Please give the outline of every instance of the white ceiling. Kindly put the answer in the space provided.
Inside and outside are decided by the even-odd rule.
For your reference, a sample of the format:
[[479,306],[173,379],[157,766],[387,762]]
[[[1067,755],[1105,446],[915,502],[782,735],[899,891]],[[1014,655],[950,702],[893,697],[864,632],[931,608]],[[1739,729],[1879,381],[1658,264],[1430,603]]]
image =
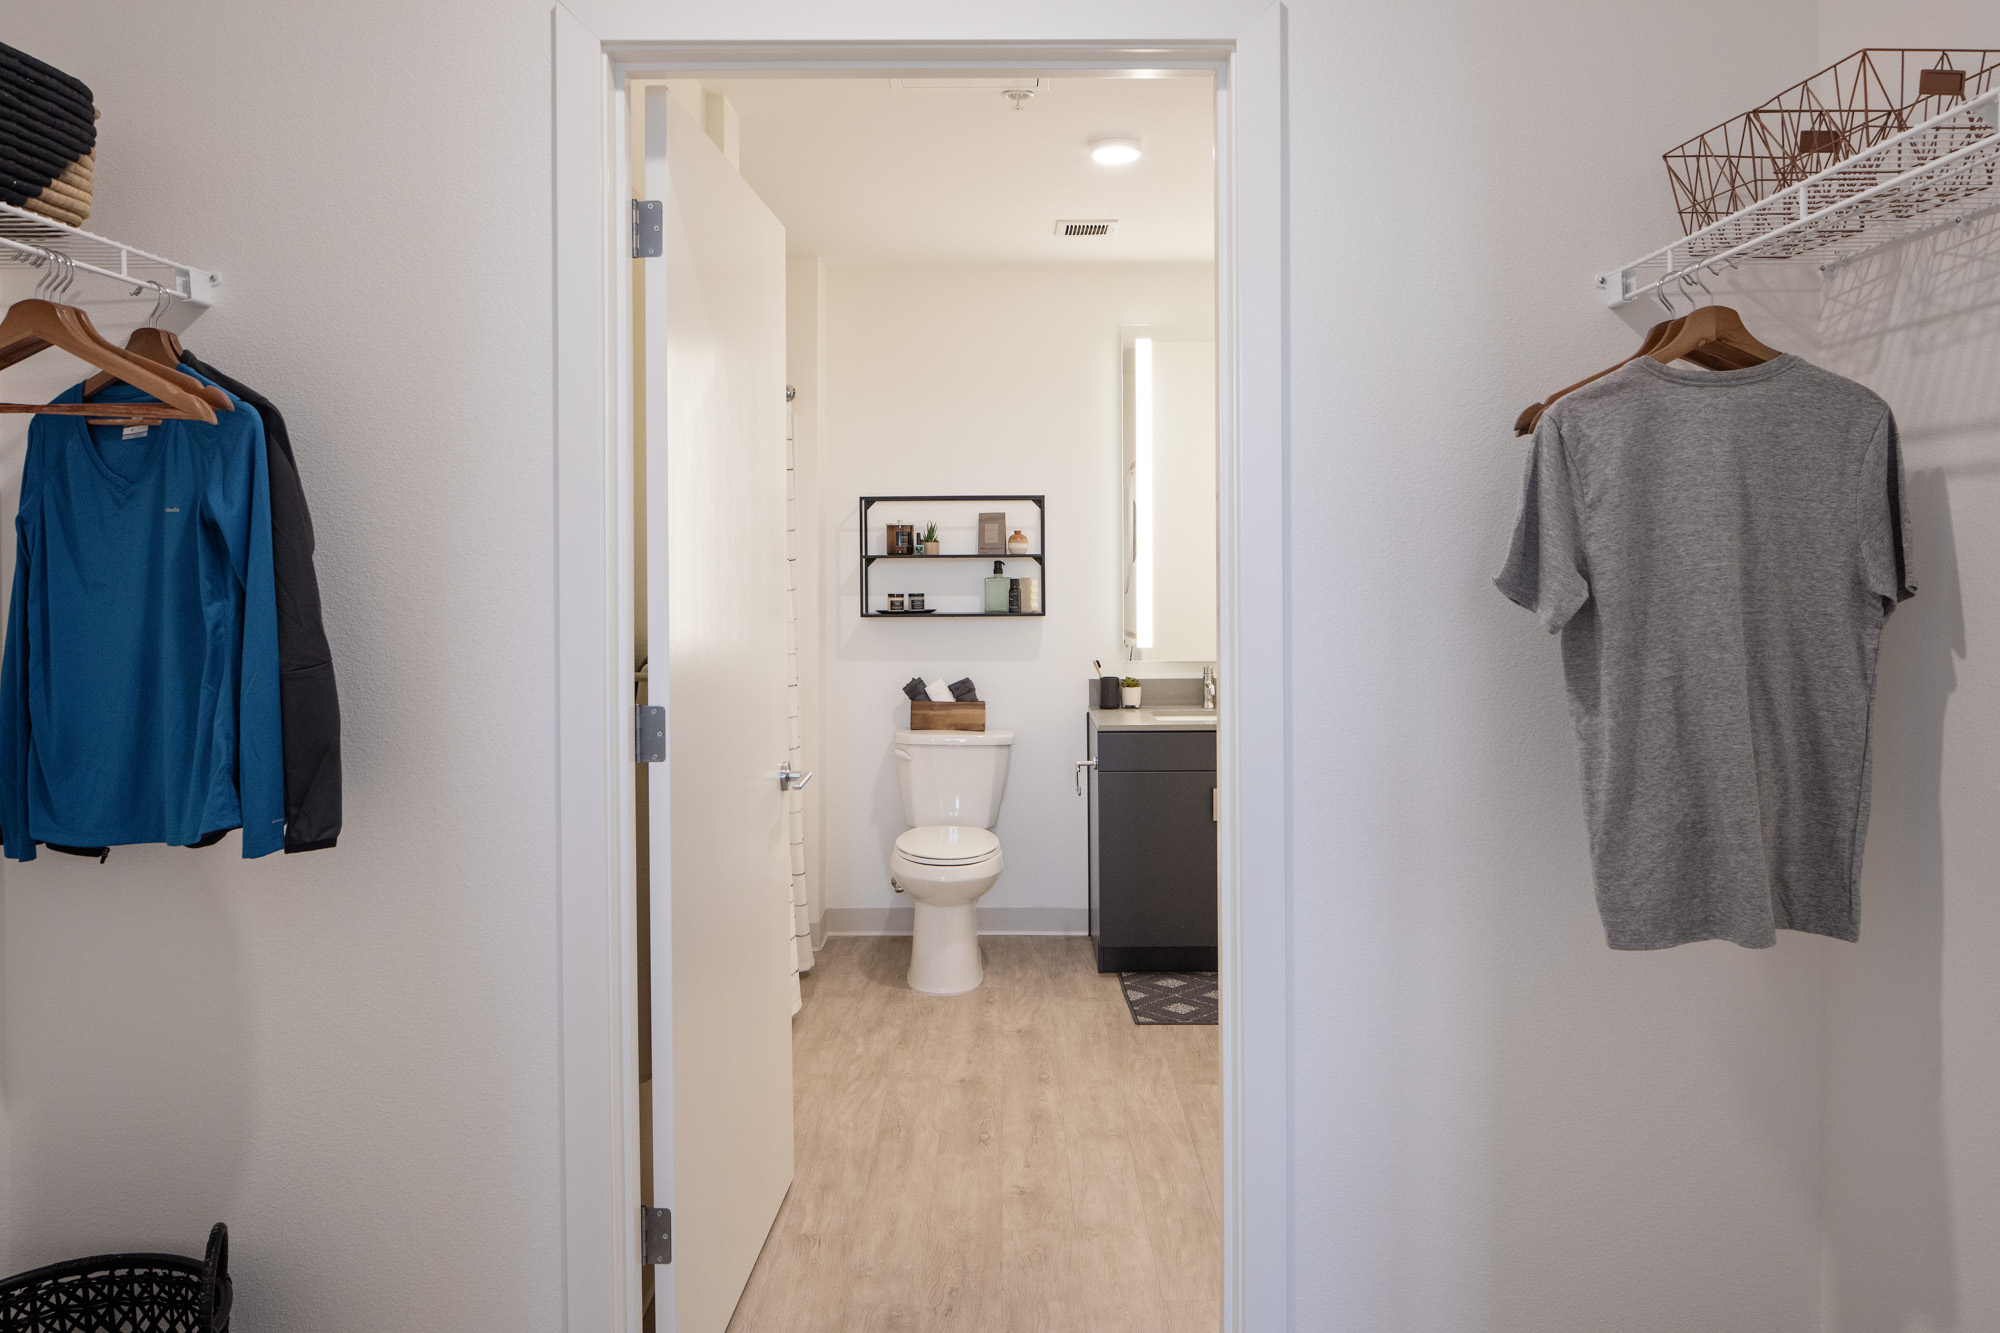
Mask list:
[[[789,252],[843,264],[1114,262],[1209,261],[1214,257],[1213,90],[1208,77],[1150,78],[1049,78],[1019,112],[998,89],[898,89],[886,79],[746,79],[703,81],[705,91],[724,93],[740,117],[740,164],[743,175],[787,228]],[[1101,167],[1088,157],[1090,139],[1116,135],[1138,137],[1144,149],[1140,161],[1126,167]],[[1057,218],[1117,218],[1118,226],[1108,238],[1058,238],[1052,233]]]

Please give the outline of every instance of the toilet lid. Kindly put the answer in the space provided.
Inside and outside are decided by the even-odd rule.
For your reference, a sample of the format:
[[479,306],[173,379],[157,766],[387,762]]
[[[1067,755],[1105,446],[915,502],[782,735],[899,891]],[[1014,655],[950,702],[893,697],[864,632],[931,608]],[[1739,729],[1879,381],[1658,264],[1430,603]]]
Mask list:
[[991,831],[980,827],[947,825],[912,828],[898,836],[895,849],[909,860],[922,864],[950,866],[968,864],[989,858],[999,851],[999,841]]

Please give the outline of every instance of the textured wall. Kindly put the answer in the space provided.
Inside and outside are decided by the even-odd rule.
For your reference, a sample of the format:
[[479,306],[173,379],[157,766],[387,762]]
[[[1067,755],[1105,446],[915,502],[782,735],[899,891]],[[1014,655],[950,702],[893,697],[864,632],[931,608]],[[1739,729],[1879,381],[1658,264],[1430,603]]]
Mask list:
[[[261,1330],[550,1330],[560,1322],[554,885],[548,8],[537,0],[508,3],[9,5],[4,39],[83,77],[103,109],[94,229],[221,272],[223,296],[187,339],[200,354],[265,390],[285,408],[315,513],[320,574],[345,707],[346,831],[339,849],[245,863],[234,850],[119,849],[107,865],[55,856],[4,868],[8,1271],[95,1249],[198,1249],[212,1220],[232,1224],[241,1323]],[[99,307],[105,331],[122,338],[120,317]]]
[[1820,942],[1795,936],[1762,953],[1711,943],[1654,954],[1613,954],[1602,942],[1555,643],[1491,587],[1518,500],[1523,447],[1508,430],[1523,405],[1632,351],[1635,336],[1600,306],[1590,278],[1676,233],[1660,150],[1762,97],[1813,60],[1814,4],[1677,0],[1667,9],[1566,2],[1339,5],[1312,0],[1291,7],[1292,510],[1295,815],[1297,1270],[1299,1328],[1493,1333],[1799,1333],[1817,1327],[1821,993]]
[[1868,383],[1890,401],[1902,427],[1919,594],[1892,618],[1877,691],[1874,801],[1862,894],[1862,945],[1835,952],[1830,970],[1827,1096],[1828,1328],[1839,1333],[1916,1329],[1964,1332],[2000,1327],[2000,1277],[1990,1260],[2000,1242],[2000,1146],[1992,1130],[2000,1105],[2000,909],[1993,892],[2000,839],[1991,811],[2000,776],[2000,678],[1991,665],[2000,648],[1990,610],[2000,596],[2000,387],[1990,370],[2000,356],[2000,226],[1991,217],[1968,233],[1948,233],[1847,268],[1828,286],[1819,360]]
[[[2000,219],[1989,217],[1966,232],[1948,231],[1840,272],[1815,310],[1821,361],[1876,388],[1899,415],[1910,493],[1920,594],[1894,616],[1885,644],[1876,715],[1875,797],[1862,894],[1862,948],[1835,952],[1829,974],[1827,1129],[1827,1333],[1980,1333],[2000,1326],[2000,1138],[2000,907],[1993,894],[2000,843],[1992,805],[2000,784],[2000,646],[1992,613],[2000,595],[2000,285]],[[1964,0],[1908,0],[1891,6],[1824,0],[1818,54],[1828,63],[1863,46],[2000,45],[1992,5]]]

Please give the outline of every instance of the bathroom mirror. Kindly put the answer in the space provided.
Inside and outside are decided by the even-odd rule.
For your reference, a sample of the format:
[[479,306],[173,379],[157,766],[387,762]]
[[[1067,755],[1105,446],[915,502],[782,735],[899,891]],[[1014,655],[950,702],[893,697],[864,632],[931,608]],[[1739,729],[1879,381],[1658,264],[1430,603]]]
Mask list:
[[1124,395],[1122,445],[1122,569],[1125,655],[1131,661],[1213,662],[1217,653],[1217,466],[1216,351],[1213,326],[1132,326],[1121,327]]

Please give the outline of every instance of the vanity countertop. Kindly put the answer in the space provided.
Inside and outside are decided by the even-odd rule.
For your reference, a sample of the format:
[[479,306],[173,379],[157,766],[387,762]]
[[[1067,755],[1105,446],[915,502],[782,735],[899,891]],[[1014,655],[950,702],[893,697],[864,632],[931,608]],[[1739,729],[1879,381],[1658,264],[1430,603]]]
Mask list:
[[1089,714],[1098,731],[1213,731],[1216,727],[1216,712],[1195,706],[1152,706],[1130,709],[1092,709]]

